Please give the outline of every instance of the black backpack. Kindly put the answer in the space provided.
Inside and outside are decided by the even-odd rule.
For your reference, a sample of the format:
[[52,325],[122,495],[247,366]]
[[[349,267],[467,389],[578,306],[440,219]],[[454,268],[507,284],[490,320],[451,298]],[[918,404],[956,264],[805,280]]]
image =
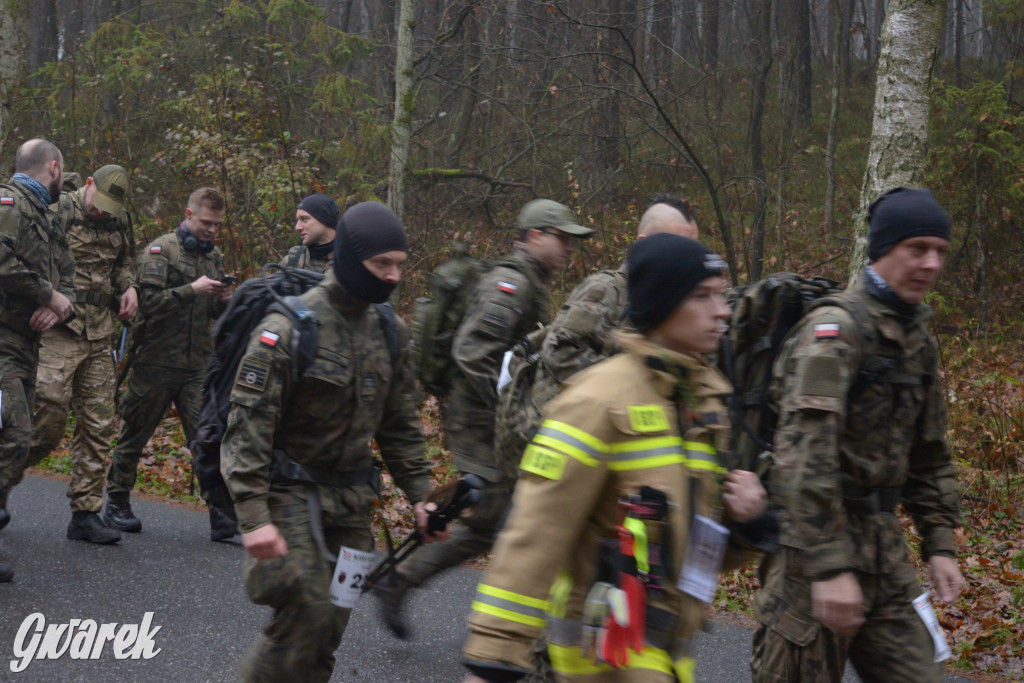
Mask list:
[[[242,283],[215,325],[213,334],[215,347],[203,385],[203,400],[195,439],[190,445],[193,458],[193,468],[203,497],[211,507],[218,509],[234,520],[236,517],[230,493],[220,471],[220,450],[230,408],[230,396],[240,362],[246,351],[252,331],[271,312],[285,313],[292,321],[293,377],[298,380],[315,358],[319,322],[299,296],[322,281],[323,275],[317,272],[268,264],[262,270],[277,270]],[[398,353],[398,329],[394,311],[389,303],[376,305],[394,364]]]

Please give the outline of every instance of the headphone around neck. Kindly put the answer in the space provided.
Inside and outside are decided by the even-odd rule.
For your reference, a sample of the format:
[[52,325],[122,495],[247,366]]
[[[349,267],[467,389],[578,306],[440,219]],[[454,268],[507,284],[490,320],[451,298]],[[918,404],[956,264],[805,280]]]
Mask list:
[[177,228],[176,233],[186,251],[193,252],[198,252],[204,254],[208,254],[214,249],[215,245],[213,241],[204,241],[200,240],[196,237],[182,224]]

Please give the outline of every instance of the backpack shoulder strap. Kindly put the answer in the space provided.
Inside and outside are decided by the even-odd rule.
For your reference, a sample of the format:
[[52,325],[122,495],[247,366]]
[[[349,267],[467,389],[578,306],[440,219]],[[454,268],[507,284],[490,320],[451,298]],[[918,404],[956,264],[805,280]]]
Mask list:
[[300,296],[288,295],[278,299],[267,308],[267,314],[274,312],[284,313],[293,323],[291,343],[293,379],[298,380],[315,358],[317,345],[319,321],[315,314]]
[[388,303],[375,304],[378,314],[381,328],[386,338],[393,368],[397,363],[399,351],[399,330],[396,315],[392,306],[389,302]]

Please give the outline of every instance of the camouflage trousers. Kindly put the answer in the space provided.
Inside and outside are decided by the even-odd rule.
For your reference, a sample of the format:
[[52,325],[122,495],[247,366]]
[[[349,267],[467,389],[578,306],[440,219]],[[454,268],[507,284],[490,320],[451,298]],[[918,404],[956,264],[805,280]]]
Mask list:
[[0,326],[0,398],[0,509],[6,508],[9,491],[21,480],[30,446],[32,431],[32,415],[31,410],[34,400],[36,368],[38,357],[38,341],[27,339],[5,327]]
[[[304,490],[300,487],[273,485],[267,498],[272,523],[278,528],[288,545],[288,555],[270,560],[257,560],[246,554],[244,562],[244,583],[246,592],[251,602],[272,607],[274,611],[259,640],[241,662],[239,680],[256,682],[329,681],[334,667],[336,650],[348,623],[351,610],[337,607],[330,601],[329,592],[335,566],[324,557],[313,536]],[[327,495],[321,495],[324,540],[331,553],[337,553],[341,546],[370,551],[373,546],[370,525],[371,508],[348,510]]]
[[191,442],[195,436],[201,404],[201,389],[205,374],[201,371],[189,371],[136,365],[131,371],[125,392],[119,404],[120,414],[123,422],[118,442],[113,454],[107,480],[107,493],[110,500],[125,503],[136,483],[138,464],[147,443],[173,402],[177,410],[187,443]]
[[854,637],[845,638],[824,627],[813,617],[809,581],[803,577],[799,565],[799,551],[784,547],[778,554],[764,560],[761,568],[762,588],[756,596],[756,616],[760,625],[754,636],[751,660],[752,679],[755,683],[840,682],[848,658],[862,680],[899,683],[940,683],[943,679],[942,665],[934,662],[934,645],[927,628],[913,607],[912,600],[922,593],[913,567],[907,562],[898,563],[895,570],[886,574],[855,573],[863,594],[866,621]]
[[58,446],[64,434],[69,408],[75,413],[75,428],[71,447],[72,461],[71,479],[67,491],[72,511],[98,512],[102,508],[103,488],[109,455],[114,436],[116,412],[114,406],[116,371],[112,356],[112,345],[109,339],[90,341],[59,327],[46,331],[41,340],[31,448],[26,466],[35,466]]

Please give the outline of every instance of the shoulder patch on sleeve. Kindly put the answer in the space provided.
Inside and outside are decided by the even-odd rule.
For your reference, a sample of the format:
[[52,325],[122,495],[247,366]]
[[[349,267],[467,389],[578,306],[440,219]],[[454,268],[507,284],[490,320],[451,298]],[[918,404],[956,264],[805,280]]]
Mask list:
[[236,386],[259,392],[265,391],[270,367],[269,363],[250,357],[245,357],[242,361],[236,379]]
[[840,331],[840,327],[839,323],[821,323],[815,325],[813,332],[816,340],[820,340],[835,339],[839,337]]
[[161,254],[162,252],[162,247],[159,245],[151,245],[149,248],[149,253],[154,254]]
[[638,433],[645,433],[662,432],[668,430],[669,426],[668,419],[664,409],[661,405],[654,404],[650,405],[631,405],[627,407],[630,427]]
[[568,460],[568,456],[550,449],[531,443],[525,450],[520,466],[523,470],[548,479],[560,480],[564,474]]
[[13,206],[15,205],[15,199],[12,197],[0,197],[0,205]]
[[843,374],[843,362],[837,357],[830,355],[809,355],[798,358],[796,370],[798,376],[797,383],[797,391],[799,395],[835,398],[842,397],[841,381]]
[[515,293],[518,291],[518,287],[516,284],[503,280],[499,280],[497,283],[498,290],[507,293]]
[[271,331],[263,329],[258,340],[264,345],[271,348],[276,346],[281,336]]

